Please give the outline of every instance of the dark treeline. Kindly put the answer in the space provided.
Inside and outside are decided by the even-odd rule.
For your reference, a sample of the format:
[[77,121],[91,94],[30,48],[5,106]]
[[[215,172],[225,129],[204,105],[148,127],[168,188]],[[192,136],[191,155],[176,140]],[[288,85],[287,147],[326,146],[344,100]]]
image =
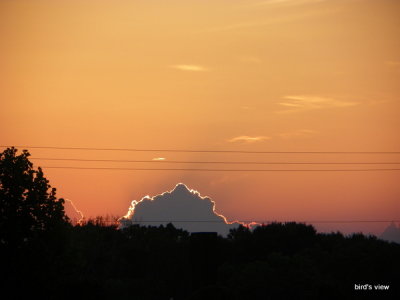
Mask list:
[[[112,299],[120,297],[128,299],[355,299],[375,295],[381,299],[395,298],[398,287],[397,279],[400,268],[400,245],[386,242],[359,234],[346,237],[339,233],[318,234],[312,226],[295,223],[275,223],[255,228],[252,232],[243,226],[233,230],[227,238],[210,233],[190,234],[173,226],[143,227],[136,225],[120,230],[113,226],[106,226],[98,222],[89,222],[82,226],[65,226],[31,241],[29,246],[2,253],[3,292],[9,291],[16,299],[38,296],[42,299]],[[381,284],[390,285],[390,290],[373,292],[362,290],[354,291],[354,284]]]
[[[0,299],[176,299],[355,299],[375,296],[379,299],[391,298],[399,300],[400,245],[379,240],[375,237],[356,234],[345,237],[341,233],[319,234],[312,226],[298,223],[275,223],[250,230],[243,226],[233,230],[225,238],[213,233],[190,233],[176,228],[171,224],[158,227],[143,227],[136,225],[121,229],[114,225],[110,226],[100,218],[73,226],[64,212],[64,200],[56,198],[56,190],[50,186],[41,169],[35,170],[28,158],[30,153],[25,150],[18,156],[16,148],[9,148],[0,154]],[[389,290],[370,291],[378,284],[389,285]],[[367,290],[354,290],[356,286]]]

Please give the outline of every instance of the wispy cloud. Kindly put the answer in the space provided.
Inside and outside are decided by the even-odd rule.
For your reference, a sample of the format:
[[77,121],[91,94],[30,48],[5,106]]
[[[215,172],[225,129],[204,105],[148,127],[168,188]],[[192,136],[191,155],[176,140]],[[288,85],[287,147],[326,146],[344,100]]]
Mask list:
[[200,72],[207,71],[208,69],[204,67],[199,65],[183,64],[181,65],[175,65],[171,66],[172,68],[183,71]]
[[275,111],[278,113],[289,113],[306,111],[322,109],[351,107],[361,104],[359,102],[349,101],[340,100],[332,98],[318,96],[298,95],[289,95],[284,97],[283,96],[284,101],[277,103],[281,106],[285,107],[285,110]]
[[271,139],[271,137],[265,136],[239,136],[232,138],[227,141],[231,143],[237,142],[252,143],[256,142],[260,142]]
[[306,129],[298,129],[300,130],[296,130],[282,133],[278,134],[278,136],[284,139],[299,138],[310,138],[314,136],[318,133],[318,131]]
[[157,157],[152,159],[154,161],[163,161],[167,159],[163,157]]
[[257,2],[252,4],[252,6],[258,6],[256,7],[263,6],[280,5],[295,6],[308,4],[312,4],[324,2],[327,0],[265,0],[267,1],[263,1]]
[[400,67],[400,61],[385,61],[385,63],[387,66],[394,67]]
[[217,32],[232,31],[244,29],[250,29],[259,27],[276,25],[289,23],[299,21],[317,16],[334,13],[337,12],[337,9],[312,9],[314,10],[301,13],[297,13],[269,18],[258,21],[253,21],[241,22],[205,29],[200,32]]
[[244,63],[257,64],[261,63],[263,61],[259,58],[254,56],[242,56],[238,58],[240,59],[239,60]]
[[395,71],[399,71],[400,69],[400,61],[385,61],[385,65],[389,68]]

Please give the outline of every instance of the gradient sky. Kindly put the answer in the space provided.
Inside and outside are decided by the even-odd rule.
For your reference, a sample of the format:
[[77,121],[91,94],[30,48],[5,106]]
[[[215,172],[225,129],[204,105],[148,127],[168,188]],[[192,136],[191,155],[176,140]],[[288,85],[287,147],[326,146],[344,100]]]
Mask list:
[[[242,0],[100,1],[1,0],[0,6],[0,140],[2,145],[130,148],[243,150],[256,151],[399,151],[400,107],[400,2],[396,0],[280,0],[261,1]],[[231,220],[382,220],[400,219],[400,171],[372,172],[252,172],[118,171],[45,169],[46,175],[58,190],[58,196],[70,199],[87,216],[110,214],[124,216],[131,201],[170,190],[180,181],[216,201],[216,210]],[[400,155],[333,155],[157,153],[66,151],[31,149],[32,157],[150,160],[159,156],[170,160],[187,160],[355,162],[375,161],[386,162],[400,161]],[[205,167],[209,166],[37,161],[35,166],[152,167]],[[320,228],[379,232],[386,224],[328,224]],[[289,168],[344,168],[333,166],[290,166]],[[368,168],[372,166],[344,166],[348,168]],[[286,168],[278,166],[263,166],[262,168]]]

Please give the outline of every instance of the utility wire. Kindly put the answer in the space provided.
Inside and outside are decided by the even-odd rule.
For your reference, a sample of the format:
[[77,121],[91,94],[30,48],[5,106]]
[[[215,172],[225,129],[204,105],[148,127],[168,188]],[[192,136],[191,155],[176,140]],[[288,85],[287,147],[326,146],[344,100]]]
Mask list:
[[213,169],[181,168],[137,168],[99,167],[90,167],[56,166],[44,166],[41,168],[51,169],[71,169],[94,170],[122,170],[145,171],[196,171],[219,172],[349,172],[378,171],[400,171],[400,168],[366,169]]
[[[147,149],[125,148],[102,148],[80,147],[67,147],[45,146],[16,145],[12,146],[14,147],[21,148],[41,149],[64,150],[76,150],[99,151],[120,151],[143,152],[168,152],[191,153],[237,153],[260,154],[400,154],[400,151],[257,151],[235,150],[203,150],[181,149]],[[12,147],[11,145],[0,145],[0,147]]]
[[235,164],[274,165],[387,165],[400,164],[400,162],[270,162],[248,161],[185,161],[163,160],[125,160],[103,159],[88,159],[66,158],[40,158],[30,157],[31,160],[61,161],[69,161],[92,162],[111,162],[144,163],[160,163],[183,164]]

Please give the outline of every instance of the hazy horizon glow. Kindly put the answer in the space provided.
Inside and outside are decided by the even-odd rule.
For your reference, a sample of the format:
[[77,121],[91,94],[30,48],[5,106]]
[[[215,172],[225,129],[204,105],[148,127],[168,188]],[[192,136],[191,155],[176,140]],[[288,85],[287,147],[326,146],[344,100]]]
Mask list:
[[[168,1],[88,0],[78,1],[16,0],[0,2],[0,139],[2,145],[162,149],[200,149],[262,151],[399,151],[400,107],[400,2],[393,0],[278,0],[221,0],[211,1],[177,0]],[[59,197],[69,198],[86,217],[109,214],[123,216],[132,199],[163,193],[180,181],[215,199],[219,212],[229,220],[399,220],[400,204],[399,172],[218,172],[43,169]],[[152,163],[34,161],[35,166],[48,166],[173,168],[167,161],[227,161],[400,162],[400,155],[367,154],[363,155],[249,154],[127,152],[29,149],[33,157],[132,160],[146,160]],[[326,230],[379,232],[388,224],[323,224]],[[181,164],[180,168],[209,168],[209,165]],[[342,166],[307,166],[307,168],[342,168]]]

